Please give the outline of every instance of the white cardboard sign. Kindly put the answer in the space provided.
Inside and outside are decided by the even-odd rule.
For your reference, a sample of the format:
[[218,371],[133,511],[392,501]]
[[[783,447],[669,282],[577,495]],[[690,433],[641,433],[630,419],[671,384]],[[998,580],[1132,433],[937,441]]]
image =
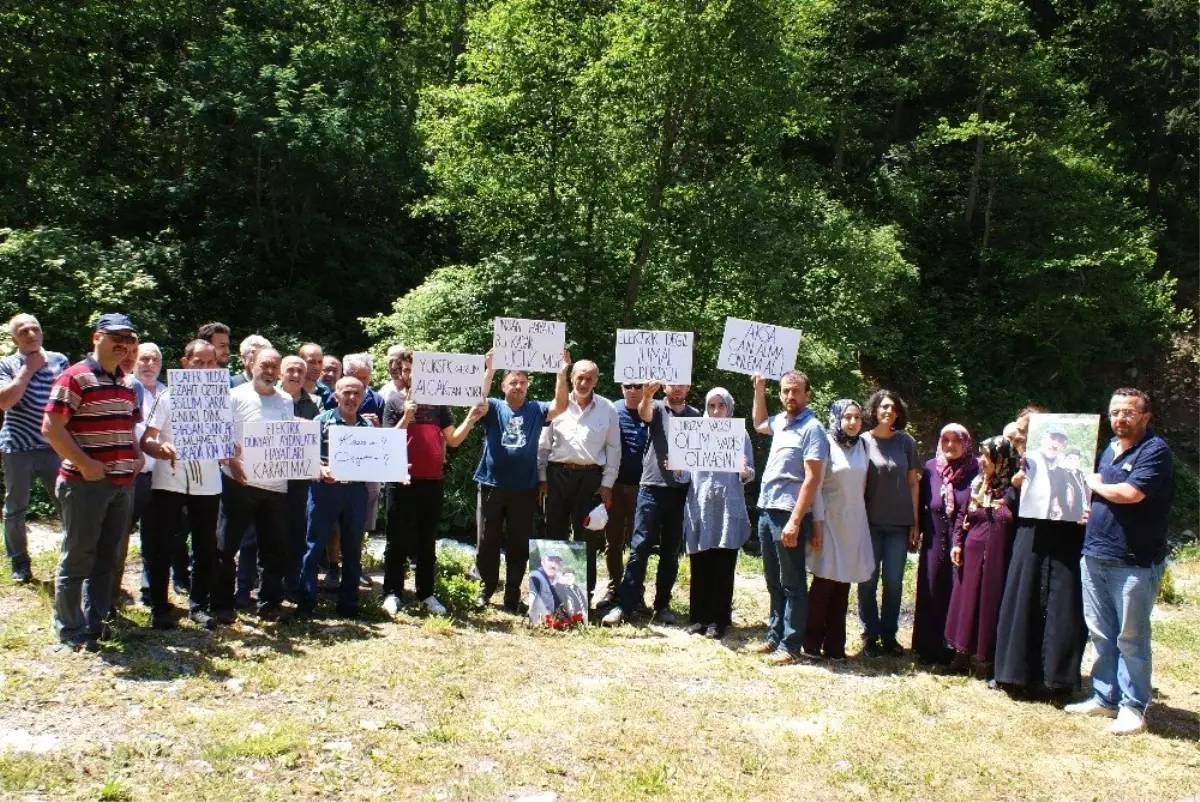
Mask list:
[[229,458],[233,456],[233,444],[234,438],[232,409],[229,397],[229,373],[220,369],[207,370],[169,369],[168,374],[171,404],[171,438],[180,462]]
[[330,472],[334,478],[340,481],[393,482],[407,482],[409,478],[407,448],[407,429],[346,426],[329,426],[328,430],[328,456]]
[[726,320],[724,334],[717,364],[718,369],[750,375],[759,372],[768,379],[777,380],[785,373],[794,369],[798,350],[802,335],[800,330],[729,317]]
[[290,421],[256,421],[243,423],[242,448],[242,461],[246,475],[251,481],[294,480],[320,478],[320,424],[315,420],[298,419]]
[[741,473],[745,466],[745,419],[741,418],[683,417],[669,417],[668,441],[668,467],[672,470],[692,470]]
[[565,347],[565,322],[498,317],[494,321],[493,366],[497,369],[556,373],[559,369]]
[[425,352],[416,352],[413,359],[412,398],[418,404],[460,406],[476,406],[484,400],[483,378],[485,371],[485,357],[481,355]]
[[691,377],[693,337],[692,332],[677,332],[627,329],[617,329],[614,375],[617,383],[659,381],[665,384],[690,385]]

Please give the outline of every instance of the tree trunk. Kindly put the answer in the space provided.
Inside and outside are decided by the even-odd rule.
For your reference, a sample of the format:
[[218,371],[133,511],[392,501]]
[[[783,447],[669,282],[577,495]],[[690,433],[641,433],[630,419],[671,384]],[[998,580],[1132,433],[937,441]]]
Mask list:
[[985,207],[984,216],[984,225],[983,234],[978,264],[978,271],[977,275],[979,279],[983,279],[983,270],[984,264],[987,254],[992,224],[992,214],[996,190],[996,186],[994,177],[989,179],[989,185]]
[[450,49],[447,72],[447,82],[453,82],[456,74],[458,58],[465,51],[466,41],[467,0],[456,0],[456,16],[450,44]]
[[[974,160],[971,172],[965,215],[966,222],[969,228],[972,221],[976,206],[986,141],[983,136],[977,136],[976,141]],[[983,123],[984,102],[987,90],[981,86],[976,105],[976,118],[979,123]]]
[[648,192],[645,216],[634,252],[625,292],[625,308],[622,325],[629,326],[633,324],[643,270],[653,244],[654,232],[661,209],[663,196],[672,179],[672,157],[689,105],[687,95],[691,93],[686,89],[667,110],[661,130],[654,178]]

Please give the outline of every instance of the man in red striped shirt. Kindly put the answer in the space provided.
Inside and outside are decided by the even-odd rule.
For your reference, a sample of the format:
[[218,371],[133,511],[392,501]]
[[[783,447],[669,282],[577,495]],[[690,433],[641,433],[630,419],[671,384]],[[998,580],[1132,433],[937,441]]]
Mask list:
[[62,460],[56,489],[63,516],[64,536],[56,578],[53,622],[60,641],[75,648],[97,651],[103,620],[110,609],[117,549],[129,525],[133,502],[132,483],[142,467],[143,459],[134,426],[142,420],[135,390],[124,382],[119,363],[138,348],[138,335],[131,321],[124,314],[111,313],[100,316],[93,334],[93,351],[86,359],[69,367],[54,383],[43,416],[42,433]]

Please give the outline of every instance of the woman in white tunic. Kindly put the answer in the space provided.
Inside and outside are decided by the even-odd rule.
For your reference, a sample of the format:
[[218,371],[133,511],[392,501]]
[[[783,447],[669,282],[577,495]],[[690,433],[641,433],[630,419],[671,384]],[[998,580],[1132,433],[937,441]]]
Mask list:
[[851,399],[834,401],[829,414],[829,454],[823,474],[820,502],[823,507],[822,544],[819,551],[809,550],[808,565],[813,577],[809,591],[807,621],[803,650],[808,656],[841,660],[845,658],[846,622],[850,584],[869,580],[874,570],[874,556],[864,497],[869,461],[866,445],[859,437],[862,427],[862,407]]

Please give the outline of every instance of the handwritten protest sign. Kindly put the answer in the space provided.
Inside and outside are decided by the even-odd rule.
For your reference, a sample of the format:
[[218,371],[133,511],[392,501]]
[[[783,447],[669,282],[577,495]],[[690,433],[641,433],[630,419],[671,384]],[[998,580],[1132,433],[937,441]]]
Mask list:
[[617,382],[633,382],[642,383],[654,380],[669,384],[690,384],[691,376],[693,335],[689,332],[678,332],[617,329],[614,375]]
[[493,366],[498,369],[509,369],[533,372],[558,372],[565,346],[565,323],[561,322],[497,317],[494,326],[493,353]]
[[168,372],[170,399],[171,438],[180,462],[228,458],[233,456],[233,434],[232,411],[229,396],[229,374],[223,370],[198,370],[172,369]]
[[320,474],[320,424],[314,420],[294,420],[290,421],[256,421],[243,423],[242,445],[242,460],[247,477],[252,481],[290,480],[318,478]]
[[414,354],[412,380],[412,399],[418,404],[461,406],[475,406],[483,401],[484,391],[482,384],[485,369],[483,356],[465,354],[418,352]]
[[720,472],[741,472],[745,466],[745,418],[692,418],[670,417],[668,435],[668,467],[672,470],[698,470]]
[[794,369],[801,335],[799,330],[738,319],[730,317],[726,319],[724,335],[717,365],[718,369],[750,375],[760,371],[767,379],[777,380],[785,373]]
[[338,481],[408,482],[407,431],[402,429],[340,426],[330,426],[328,430],[328,451],[330,472]]

